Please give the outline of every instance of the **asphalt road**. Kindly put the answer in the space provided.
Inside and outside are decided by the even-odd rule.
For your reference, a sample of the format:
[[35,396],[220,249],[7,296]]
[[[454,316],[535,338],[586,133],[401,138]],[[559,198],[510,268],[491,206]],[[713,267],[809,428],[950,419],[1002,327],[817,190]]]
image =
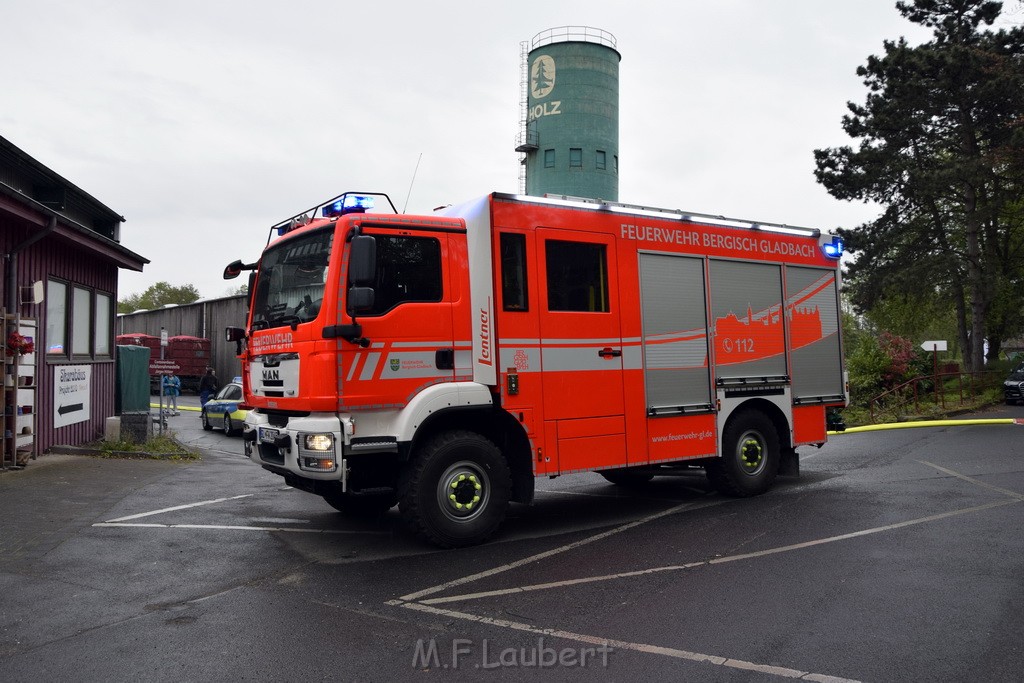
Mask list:
[[[503,680],[512,678],[646,680],[1020,680],[1024,624],[1024,425],[930,428],[837,436],[822,450],[802,449],[802,477],[781,479],[772,493],[753,499],[729,500],[711,492],[699,474],[656,480],[641,492],[624,491],[591,474],[541,480],[535,505],[515,507],[495,541],[476,548],[442,552],[418,542],[401,529],[396,509],[374,523],[348,520],[314,496],[294,490],[242,457],[240,439],[201,430],[197,413],[185,411],[169,423],[181,439],[203,449],[201,463],[108,460],[78,456],[46,456],[22,471],[0,474],[0,681],[68,681]],[[1002,407],[984,416],[1024,417],[1024,407]]]

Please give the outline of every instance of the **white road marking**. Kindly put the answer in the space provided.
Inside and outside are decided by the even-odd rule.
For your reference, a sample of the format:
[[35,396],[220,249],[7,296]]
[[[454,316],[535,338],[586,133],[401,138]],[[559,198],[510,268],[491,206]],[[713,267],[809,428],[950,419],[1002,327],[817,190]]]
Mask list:
[[472,600],[510,594],[572,586],[582,584],[618,580],[669,571],[678,571],[755,558],[792,551],[897,529],[1011,504],[1019,501],[1002,500],[979,506],[943,513],[907,521],[810,541],[759,551],[716,558],[709,560],[691,562],[686,564],[655,567],[607,575],[586,577],[540,584],[534,584],[489,591],[427,599],[419,602],[429,605]]
[[664,656],[696,662],[802,680],[835,683],[854,683],[852,679],[842,678],[787,668],[655,645],[615,640],[555,629],[539,628],[526,624],[427,606],[421,603],[404,603],[397,601],[388,602],[409,609],[441,616],[469,621],[583,643]]
[[275,518],[270,517],[266,518],[255,518],[251,519],[252,522],[264,524],[306,524],[310,523],[310,519],[286,518]]
[[315,534],[366,535],[392,535],[388,532],[355,530],[318,529],[260,526],[232,525],[171,524],[137,523],[123,523],[112,521],[113,522],[94,523],[93,527],[159,528],[178,529],[236,530],[255,531],[266,531]]
[[244,494],[241,495],[205,501],[189,504],[171,507],[153,511],[131,515],[110,520],[107,520],[108,523],[121,522],[170,512],[180,510],[230,501],[253,496],[255,494]]
[[683,504],[582,540],[491,569],[406,595],[385,604],[431,614],[585,643],[665,656],[724,667],[822,683],[850,683],[850,679],[655,645],[613,640],[551,628],[540,628],[527,624],[466,613],[432,606],[442,603],[491,597],[536,590],[566,587],[587,583],[636,577],[659,572],[683,570],[763,557],[889,531],[1023,502],[1024,494],[1000,488],[925,461],[919,461],[947,474],[1003,494],[1011,498],[990,503],[843,534],[754,552],[738,554],[685,564],[651,568],[603,576],[587,577],[499,590],[419,600],[426,596],[441,592],[453,587],[486,578],[605,538],[653,520],[688,509],[709,507],[726,501],[715,501],[704,504]]
[[414,592],[400,598],[403,601],[417,600],[425,596],[444,591],[453,587],[505,572],[524,565],[578,548],[609,537],[657,519],[683,511],[696,510],[723,504],[726,500],[718,500],[705,503],[690,503],[678,505],[658,513],[653,514],[584,539],[518,560],[489,570],[450,581],[446,583]]
[[979,486],[998,492],[1020,501],[1024,501],[1024,494],[996,486],[946,468],[927,461],[919,460],[919,462],[949,475]]

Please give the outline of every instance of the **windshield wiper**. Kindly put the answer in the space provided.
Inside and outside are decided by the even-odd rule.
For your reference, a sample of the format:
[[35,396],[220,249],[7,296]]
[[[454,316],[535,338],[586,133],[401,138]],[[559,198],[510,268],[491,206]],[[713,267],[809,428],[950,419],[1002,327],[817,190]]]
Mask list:
[[290,325],[294,332],[297,328],[298,324],[303,321],[296,315],[292,314],[293,315],[285,315],[273,318],[269,321],[272,326]]

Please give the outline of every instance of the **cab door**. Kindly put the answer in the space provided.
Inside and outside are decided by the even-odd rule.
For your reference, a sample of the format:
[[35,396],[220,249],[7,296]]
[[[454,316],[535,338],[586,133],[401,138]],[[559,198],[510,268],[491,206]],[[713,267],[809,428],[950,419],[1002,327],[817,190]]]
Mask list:
[[453,261],[451,235],[413,227],[400,230],[371,226],[363,231],[376,239],[376,275],[373,308],[357,316],[366,338],[365,346],[344,342],[341,346],[340,382],[341,390],[340,410],[401,408],[425,387],[455,379],[455,344],[452,313],[453,304],[461,297],[444,265]]
[[539,228],[537,232],[541,308],[540,321],[544,416],[547,444],[557,444],[558,469],[562,472],[626,464],[623,382],[623,342],[620,328],[621,308],[614,236],[595,233]]

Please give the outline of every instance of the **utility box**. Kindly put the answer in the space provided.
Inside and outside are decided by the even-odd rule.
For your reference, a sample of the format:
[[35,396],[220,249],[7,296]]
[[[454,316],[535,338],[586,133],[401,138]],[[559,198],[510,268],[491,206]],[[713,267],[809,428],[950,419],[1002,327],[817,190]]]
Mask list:
[[148,413],[150,400],[149,389],[149,371],[150,349],[143,346],[117,345],[116,350],[116,360],[117,364],[116,383],[115,413],[119,414],[128,413]]

